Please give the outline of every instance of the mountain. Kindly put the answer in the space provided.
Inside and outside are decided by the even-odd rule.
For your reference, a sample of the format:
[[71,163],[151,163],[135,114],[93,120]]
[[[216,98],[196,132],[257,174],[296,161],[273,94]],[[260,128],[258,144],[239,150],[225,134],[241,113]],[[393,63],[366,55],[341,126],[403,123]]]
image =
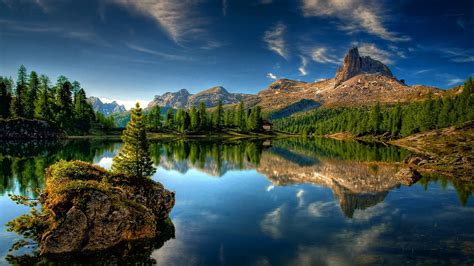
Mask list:
[[[366,56],[361,57],[356,47],[350,49],[344,59],[343,65],[338,68],[334,78],[324,80],[316,82],[306,82],[283,79],[278,80],[269,85],[269,87],[259,92],[257,95],[259,99],[256,104],[262,107],[263,111],[273,113],[272,117],[283,117],[279,112],[284,112],[284,116],[290,115],[296,112],[305,111],[312,108],[323,107],[357,106],[372,105],[378,102],[387,104],[399,102],[410,102],[424,99],[430,94],[436,97],[444,92],[434,87],[420,85],[410,86],[406,85],[403,81],[395,78],[389,68],[381,62]],[[252,106],[251,102],[246,102],[246,106]]]
[[190,108],[193,106],[198,106],[202,101],[209,108],[217,105],[220,100],[224,105],[229,104],[234,104],[253,96],[251,95],[239,93],[230,93],[224,88],[220,86],[216,86],[202,91],[198,93],[194,94],[190,94],[186,89],[182,89],[176,92],[167,92],[162,95],[156,95],[152,101],[148,104],[147,109],[157,105],[161,107],[170,108]]
[[124,105],[120,105],[115,101],[114,101],[110,103],[103,103],[99,98],[91,96],[87,100],[92,106],[95,112],[99,112],[107,116],[110,115],[114,113],[121,113],[126,111]]

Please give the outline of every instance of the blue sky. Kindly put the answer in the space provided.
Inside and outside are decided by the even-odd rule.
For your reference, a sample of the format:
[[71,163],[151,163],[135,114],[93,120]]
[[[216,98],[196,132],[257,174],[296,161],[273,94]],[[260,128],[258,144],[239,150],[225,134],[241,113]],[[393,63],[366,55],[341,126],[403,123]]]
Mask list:
[[396,76],[410,84],[424,84],[445,88],[457,85],[474,72],[474,1],[430,1],[322,0],[178,0],[90,0],[84,1],[60,0],[0,0],[0,76],[15,76],[20,63],[28,68],[49,76],[53,82],[61,74],[81,83],[89,95],[118,100],[128,105],[135,100],[150,101],[154,95],[185,88],[194,92],[220,84],[232,92],[255,93],[264,88],[275,79],[285,77],[309,82],[333,76],[345,53],[351,47],[357,45],[361,53],[374,57],[389,65]]

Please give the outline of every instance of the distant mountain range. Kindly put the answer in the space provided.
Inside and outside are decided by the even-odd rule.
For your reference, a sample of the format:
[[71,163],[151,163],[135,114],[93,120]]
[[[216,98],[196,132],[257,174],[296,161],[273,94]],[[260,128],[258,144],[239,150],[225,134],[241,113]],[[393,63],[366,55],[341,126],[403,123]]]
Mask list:
[[121,113],[126,111],[125,107],[124,106],[119,104],[115,101],[114,101],[110,103],[103,103],[99,98],[91,96],[87,100],[92,106],[95,112],[99,112],[103,114],[108,116],[114,113]]
[[157,105],[161,107],[168,108],[190,108],[194,106],[198,106],[201,102],[205,103],[206,107],[216,107],[220,100],[224,105],[231,104],[239,103],[240,101],[244,101],[249,98],[254,96],[249,94],[235,93],[231,93],[221,86],[218,86],[207,89],[195,94],[190,94],[186,89],[182,89],[177,92],[167,92],[161,95],[156,95],[152,101],[148,104],[147,109]]
[[[251,94],[235,93],[228,92],[225,88],[219,86],[204,90],[195,94],[189,93],[185,88],[175,92],[167,92],[161,95],[156,95],[152,101],[148,104],[147,109],[157,105],[165,109],[172,108],[189,108],[193,106],[197,106],[203,101],[208,108],[215,107],[219,101],[228,106],[244,101],[246,107],[260,106],[264,112],[269,113],[271,118],[281,118],[299,112],[321,107],[359,106],[372,105],[377,102],[388,104],[399,102],[410,102],[426,98],[430,94],[437,95],[442,94],[443,90],[423,85],[407,86],[405,82],[394,77],[388,66],[368,56],[360,56],[357,48],[355,47],[349,50],[344,59],[343,65],[338,68],[334,78],[324,80],[316,82],[305,82],[286,79],[280,79],[270,84],[268,88],[262,90],[255,95]],[[108,114],[126,111],[123,107],[115,103],[105,104],[101,103],[99,99],[91,96],[90,100],[96,110]]]

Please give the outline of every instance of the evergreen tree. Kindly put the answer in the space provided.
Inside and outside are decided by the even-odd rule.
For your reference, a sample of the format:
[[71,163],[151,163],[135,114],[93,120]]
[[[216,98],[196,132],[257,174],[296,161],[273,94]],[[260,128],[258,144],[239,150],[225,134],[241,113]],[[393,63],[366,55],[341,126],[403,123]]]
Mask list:
[[173,129],[174,128],[173,123],[174,125],[174,113],[172,109],[171,108],[167,110],[166,118],[165,123],[165,127],[169,129]]
[[91,122],[94,121],[94,112],[91,105],[87,101],[86,93],[83,89],[79,89],[79,90],[76,94],[74,105],[74,117],[75,122],[74,127],[77,131],[81,133],[88,133],[91,127]]
[[34,118],[35,112],[35,104],[37,100],[38,89],[39,83],[39,79],[37,74],[35,71],[31,71],[29,78],[29,87],[26,94],[25,116],[25,117],[30,118]]
[[143,115],[139,103],[137,103],[135,108],[131,111],[131,119],[123,133],[122,138],[124,143],[122,148],[117,156],[113,158],[112,170],[118,173],[122,173],[128,176],[132,176],[142,178],[150,177],[156,170],[153,166],[152,160],[150,156],[149,145],[146,134],[145,125],[143,121]]
[[72,127],[73,112],[72,93],[72,84],[68,81],[62,83],[58,80],[58,88],[56,103],[58,110],[56,117],[56,122],[63,128],[67,130]]
[[39,96],[35,105],[35,117],[37,118],[46,120],[51,121],[53,120],[53,116],[51,108],[51,98],[49,84],[49,79],[46,75],[41,75],[40,78],[40,83]]
[[15,93],[15,97],[13,98],[12,107],[12,114],[16,117],[25,117],[26,108],[25,105],[25,101],[27,90],[27,73],[26,68],[22,65],[21,65],[18,71],[18,76]]
[[206,106],[204,102],[201,102],[199,107],[200,123],[200,129],[203,130],[207,130],[208,128],[208,119],[207,115]]
[[219,129],[221,129],[223,124],[222,122],[223,120],[223,108],[222,103],[220,100],[216,108],[216,109],[213,114],[213,124],[214,128]]
[[3,118],[9,118],[10,116],[10,110],[12,98],[11,89],[11,85],[8,79],[1,77],[0,78],[0,117]]
[[160,106],[158,105],[154,105],[156,106],[153,106],[149,113],[146,116],[146,120],[148,128],[152,130],[159,130],[161,127],[162,119]]
[[392,136],[398,136],[400,133],[402,122],[402,111],[401,104],[398,102],[392,112],[391,127],[391,132]]
[[195,108],[197,107],[192,107],[190,111],[190,126],[191,130],[196,130],[199,128],[200,124],[200,116],[199,111]]
[[376,105],[372,107],[372,109],[370,113],[370,118],[369,122],[370,126],[372,132],[376,134],[380,133],[380,128],[382,120],[381,108],[379,103],[376,104]]
[[237,112],[235,114],[234,123],[241,131],[245,131],[246,126],[245,123],[245,115],[244,104],[242,100],[239,104]]

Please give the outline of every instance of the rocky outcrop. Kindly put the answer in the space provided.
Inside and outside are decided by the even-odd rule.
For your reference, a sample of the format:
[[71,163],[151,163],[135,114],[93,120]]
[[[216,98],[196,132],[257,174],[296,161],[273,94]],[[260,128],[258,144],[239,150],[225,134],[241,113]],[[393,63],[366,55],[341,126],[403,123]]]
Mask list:
[[9,223],[11,230],[22,233],[29,232],[26,236],[33,235],[39,245],[40,255],[86,252],[94,252],[111,249],[125,242],[147,239],[153,239],[163,234],[163,224],[170,224],[168,216],[175,203],[174,193],[167,190],[159,183],[149,179],[131,177],[112,173],[100,167],[78,161],[69,162],[61,161],[48,168],[46,172],[46,187],[40,198],[41,210],[41,215],[22,216]]
[[357,47],[355,47],[350,49],[345,57],[343,66],[338,69],[336,74],[335,81],[335,88],[343,82],[351,78],[360,74],[378,74],[389,77],[393,77],[393,75],[389,68],[381,62],[372,58],[368,56],[360,57]]
[[93,109],[95,112],[99,112],[105,115],[110,115],[114,113],[121,113],[126,111],[124,105],[121,105],[114,101],[110,103],[103,103],[99,98],[91,96],[86,100],[92,105]]
[[0,139],[19,140],[47,140],[63,138],[67,137],[67,134],[56,126],[48,121],[30,119],[16,118],[14,119],[0,119]]
[[421,177],[420,173],[416,171],[416,170],[409,167],[405,167],[401,169],[395,174],[395,177],[399,180],[401,184],[408,186],[410,186],[418,181]]
[[187,105],[189,98],[190,94],[186,89],[182,89],[176,92],[167,92],[162,95],[156,95],[153,100],[149,103],[147,107],[150,108],[157,105],[163,108],[182,108]]

